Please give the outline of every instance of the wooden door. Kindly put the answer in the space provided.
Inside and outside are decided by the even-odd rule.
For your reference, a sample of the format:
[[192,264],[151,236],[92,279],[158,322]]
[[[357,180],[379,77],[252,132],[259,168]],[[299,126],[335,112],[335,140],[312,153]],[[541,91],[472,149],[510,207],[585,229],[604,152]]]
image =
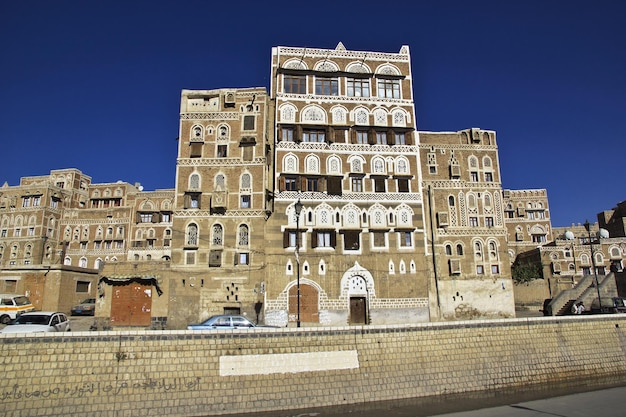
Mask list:
[[[318,291],[313,286],[305,284],[300,284],[300,322],[319,323]],[[297,286],[293,286],[289,291],[289,321],[293,322],[297,321]]]
[[367,324],[367,320],[366,297],[350,297],[350,324]]
[[151,286],[133,282],[123,285],[114,285],[111,309],[111,325],[116,326],[150,326],[151,322],[151,300],[152,290]]

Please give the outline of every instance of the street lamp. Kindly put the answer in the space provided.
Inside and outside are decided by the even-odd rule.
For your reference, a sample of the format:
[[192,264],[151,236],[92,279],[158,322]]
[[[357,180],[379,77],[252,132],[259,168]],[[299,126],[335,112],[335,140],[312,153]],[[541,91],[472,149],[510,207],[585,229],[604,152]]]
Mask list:
[[597,292],[600,311],[602,314],[602,304],[601,300],[599,284],[596,267],[592,241],[590,229],[590,224],[587,219],[584,226],[588,234],[590,248],[592,263],[592,265],[594,272],[595,283]]
[[295,208],[296,222],[296,239],[295,254],[297,270],[297,328],[301,327],[300,313],[301,309],[300,300],[300,268],[299,249],[300,243],[299,220],[300,216],[303,206],[299,198],[294,207]]

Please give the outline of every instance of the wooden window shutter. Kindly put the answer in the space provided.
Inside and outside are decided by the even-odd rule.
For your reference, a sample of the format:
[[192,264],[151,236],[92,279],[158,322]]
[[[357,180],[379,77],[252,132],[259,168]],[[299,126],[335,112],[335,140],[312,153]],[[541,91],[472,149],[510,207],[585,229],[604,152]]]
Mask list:
[[330,243],[333,248],[336,247],[336,242],[337,238],[336,237],[336,233],[335,231],[331,231],[330,234]]
[[411,131],[407,131],[406,133],[405,131],[405,140],[407,145],[412,145],[412,133]]
[[387,130],[387,144],[390,145],[395,145],[395,133],[393,130],[389,130],[388,132]]
[[279,185],[279,191],[285,191],[286,187],[285,182],[285,177],[281,176],[280,178],[279,176],[279,182],[278,187]]
[[313,248],[317,248],[318,246],[318,233],[317,231],[313,231],[312,235],[312,239],[311,246]]
[[289,247],[289,242],[290,232],[289,230],[285,230],[283,233],[283,248],[285,248]]
[[357,143],[357,134],[356,129],[352,129],[350,132],[350,143],[355,144]]
[[300,182],[299,180],[300,187],[299,188],[300,191],[304,191],[307,190],[307,178],[304,176],[303,176],[299,178]]
[[374,129],[369,129],[368,134],[368,143],[371,145],[376,144],[376,133]]
[[301,125],[297,125],[294,134],[294,142],[301,142],[302,140],[302,134],[303,132],[302,127]]
[[190,208],[191,204],[191,196],[189,194],[185,194],[184,197],[184,207],[185,209]]
[[334,142],[334,129],[331,127],[333,126],[328,126],[326,130],[326,142],[329,143],[329,144]]
[[318,181],[318,189],[320,192],[324,192],[327,191],[327,181],[325,177],[320,177]]

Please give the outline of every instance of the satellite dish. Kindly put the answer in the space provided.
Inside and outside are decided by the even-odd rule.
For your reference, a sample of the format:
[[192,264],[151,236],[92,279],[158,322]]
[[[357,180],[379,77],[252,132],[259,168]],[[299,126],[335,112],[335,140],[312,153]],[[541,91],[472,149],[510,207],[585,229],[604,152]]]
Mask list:
[[604,239],[609,238],[609,233],[606,229],[601,228],[598,232],[598,237]]
[[141,184],[138,188],[139,191],[143,191],[144,188]]
[[573,232],[569,231],[566,231],[565,234],[565,239],[568,240],[574,240],[575,237]]

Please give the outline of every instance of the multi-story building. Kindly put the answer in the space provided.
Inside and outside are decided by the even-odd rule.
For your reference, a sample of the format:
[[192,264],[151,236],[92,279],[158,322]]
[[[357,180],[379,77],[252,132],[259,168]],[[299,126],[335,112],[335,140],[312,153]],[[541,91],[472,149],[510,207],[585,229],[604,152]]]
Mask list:
[[404,45],[397,54],[346,50],[341,43],[334,49],[275,47],[272,51],[271,97],[275,106],[275,164],[273,212],[267,224],[267,259],[265,320],[270,323],[280,325],[298,321],[331,324],[397,323],[429,320],[428,295],[428,268],[426,264],[422,193],[420,189],[417,139],[416,135],[409,48]]
[[187,90],[182,91],[178,156],[176,171],[176,194],[173,213],[172,268],[179,278],[170,281],[170,292],[189,298],[191,304],[179,315],[188,320],[223,313],[240,313],[258,316],[263,302],[263,290],[266,273],[266,257],[265,222],[271,212],[268,185],[270,181],[271,161],[271,142],[268,136],[268,100],[265,88],[243,88],[245,89]]
[[[272,51],[270,95],[264,88],[182,90],[175,189],[144,191],[140,185],[122,182],[98,184],[76,169],[54,170],[47,176],[22,178],[20,185],[0,187],[0,291],[28,293],[39,308],[66,310],[81,299],[96,296],[99,327],[135,325],[180,328],[191,322],[217,313],[240,313],[279,327],[299,323],[330,325],[403,323],[433,320],[515,315],[510,264],[522,254],[553,239],[546,190],[502,190],[496,135],[492,130],[470,129],[453,132],[416,132],[409,48],[404,46],[396,53],[345,50],[341,43],[334,49],[275,47]],[[621,206],[604,216],[603,228],[619,230]],[[583,248],[573,247],[575,273],[587,274]],[[623,247],[612,245],[603,260],[622,261]],[[559,261],[562,274],[573,266]]]
[[483,316],[515,316],[510,264],[507,243],[507,228],[505,220],[498,152],[495,132],[474,128],[457,132],[419,132],[423,189],[427,196],[425,200],[425,211],[427,215],[428,244],[432,258],[434,283],[430,298],[436,301],[440,317],[447,319]]
[[547,190],[543,189],[513,190],[503,190],[505,223],[507,228],[509,255],[511,262],[514,262],[518,254],[528,251],[552,241],[552,231],[547,194]]

